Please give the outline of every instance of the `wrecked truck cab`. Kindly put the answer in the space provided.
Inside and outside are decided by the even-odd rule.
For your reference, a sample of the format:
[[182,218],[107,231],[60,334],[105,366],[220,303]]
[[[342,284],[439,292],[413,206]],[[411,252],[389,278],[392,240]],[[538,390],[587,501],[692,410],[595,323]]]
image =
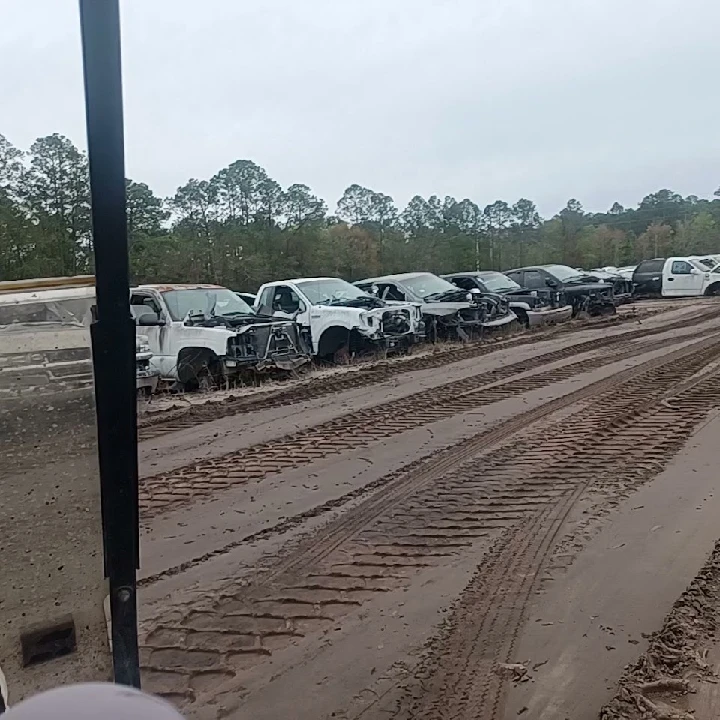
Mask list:
[[485,331],[508,326],[516,322],[516,316],[510,308],[507,300],[497,295],[462,290],[445,280],[431,273],[419,272],[390,275],[362,280],[354,283],[359,287],[375,294],[381,299],[390,302],[412,302],[420,305],[425,323],[427,339],[432,342],[441,339],[458,339],[464,341],[483,336]]
[[569,321],[572,315],[572,307],[564,302],[561,293],[550,289],[544,291],[530,290],[522,287],[506,275],[496,271],[476,271],[449,274],[441,276],[463,290],[477,289],[484,293],[503,296],[508,300],[510,308],[516,315],[519,322],[527,328],[532,328]]
[[225,385],[246,371],[259,372],[274,370],[291,371],[309,363],[310,357],[298,327],[293,321],[261,316],[229,289],[215,285],[142,285],[131,289],[131,310],[136,322],[138,336],[146,336],[149,348],[152,353],[151,364],[164,380],[176,383],[186,389],[205,389]]
[[339,361],[344,357],[380,349],[391,350],[410,346],[423,337],[424,328],[419,307],[410,303],[390,305],[341,279],[324,277],[320,278],[301,278],[264,284],[258,291],[255,308],[259,314],[295,320],[302,329],[302,333],[311,347],[313,355],[318,358]]
[[520,285],[531,290],[544,291],[551,290],[560,292],[566,303],[572,306],[573,317],[583,314],[594,316],[616,314],[616,302],[612,284],[594,281],[578,270],[564,265],[549,264],[508,270],[503,273]]

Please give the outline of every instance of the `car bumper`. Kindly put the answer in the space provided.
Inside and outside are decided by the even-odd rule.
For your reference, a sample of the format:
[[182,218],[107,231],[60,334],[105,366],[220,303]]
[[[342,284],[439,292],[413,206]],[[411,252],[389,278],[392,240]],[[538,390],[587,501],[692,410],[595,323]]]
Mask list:
[[551,324],[559,323],[567,321],[572,317],[572,306],[568,305],[560,308],[547,308],[543,310],[531,310],[527,311],[528,323],[530,328]]
[[634,296],[630,293],[625,293],[621,294],[614,294],[614,303],[616,307],[619,306],[630,303],[634,300]]
[[509,324],[516,320],[517,316],[513,312],[509,312],[508,314],[500,318],[495,318],[497,319],[482,322],[481,326],[485,328],[492,328],[501,327]]
[[237,358],[226,358],[224,361],[225,376],[232,377],[244,370],[253,370],[259,372],[264,372],[277,370],[288,371],[293,371],[309,363],[311,359],[309,355],[305,355],[300,353],[290,353],[286,354],[277,354],[270,357],[257,359]]

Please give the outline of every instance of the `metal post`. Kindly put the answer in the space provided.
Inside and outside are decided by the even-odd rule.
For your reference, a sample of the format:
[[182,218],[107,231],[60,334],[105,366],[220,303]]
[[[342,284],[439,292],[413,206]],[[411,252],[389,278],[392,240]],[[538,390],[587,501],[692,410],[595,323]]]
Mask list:
[[114,678],[117,683],[140,687],[137,629],[136,571],[139,565],[138,535],[137,440],[135,385],[135,327],[129,309],[129,269],[126,212],[120,37],[118,0],[80,0],[80,8],[92,208],[93,239],[96,275],[97,317],[91,329],[96,401],[105,567],[110,589]]

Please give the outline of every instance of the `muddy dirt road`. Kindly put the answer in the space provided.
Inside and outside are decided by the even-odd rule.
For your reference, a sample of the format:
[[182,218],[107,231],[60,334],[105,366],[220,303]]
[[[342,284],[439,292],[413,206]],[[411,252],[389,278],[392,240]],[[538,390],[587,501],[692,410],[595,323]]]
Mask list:
[[705,301],[683,304],[660,314],[482,347],[462,348],[386,364],[258,393],[253,413],[243,397],[204,404],[200,410],[172,410],[145,423],[141,448],[142,567],[141,649],[145,687],[169,698],[194,718],[431,718],[594,717],[615,697],[625,664],[638,658],[686,585],[701,568],[716,539],[720,493],[713,492],[717,426],[713,414],[720,401],[720,306]]

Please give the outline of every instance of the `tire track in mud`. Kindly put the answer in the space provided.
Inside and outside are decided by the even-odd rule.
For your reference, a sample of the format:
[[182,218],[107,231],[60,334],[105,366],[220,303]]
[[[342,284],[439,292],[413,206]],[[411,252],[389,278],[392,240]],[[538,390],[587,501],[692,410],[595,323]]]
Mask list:
[[[490,720],[502,719],[505,681],[497,671],[500,664],[512,662],[514,647],[525,620],[525,610],[531,595],[538,590],[562,523],[575,501],[587,487],[624,474],[624,485],[633,489],[657,475],[682,446],[694,429],[706,416],[709,409],[720,401],[717,369],[697,383],[668,391],[668,397],[683,393],[683,411],[663,405],[656,411],[640,411],[617,437],[614,432],[610,442],[603,438],[591,449],[573,458],[573,467],[568,470],[578,475],[576,489],[557,505],[556,514],[538,513],[528,525],[519,526],[499,542],[487,556],[456,605],[452,615],[436,640],[432,642],[413,680],[394,703],[394,712],[388,712],[387,701],[382,716],[398,720],[420,717],[429,720],[442,718]],[[612,457],[612,462],[592,477],[583,477],[585,461],[603,462],[603,456]],[[643,444],[643,451],[627,457],[638,444]],[[631,468],[633,458],[640,463]]]
[[[339,453],[354,450],[437,421],[559,382],[588,371],[641,354],[708,335],[705,329],[681,337],[661,339],[628,347],[625,341],[614,340],[607,349],[612,352],[505,382],[493,387],[489,386],[506,378],[538,367],[536,358],[456,381],[342,416],[305,429],[216,458],[207,459],[161,474],[145,477],[140,480],[140,510],[145,519],[193,502],[238,484],[259,480],[287,469],[296,468]],[[566,348],[544,356],[546,362],[564,359],[577,353],[576,348]]]
[[[424,667],[432,681],[419,683],[422,693],[409,688],[396,709],[396,717],[495,718],[501,703],[502,684],[495,674],[484,671],[510,655],[530,595],[568,509],[587,485],[621,473],[637,482],[651,478],[681,444],[720,393],[716,371],[686,387],[678,383],[720,356],[718,339],[698,347],[686,348],[594,386],[548,404],[543,415],[538,408],[496,430],[493,437],[465,441],[425,463],[424,474],[407,468],[405,478],[396,472],[392,493],[379,492],[316,535],[301,542],[287,558],[260,574],[254,584],[232,583],[214,592],[200,592],[191,605],[163,608],[161,614],[143,624],[143,661],[146,687],[179,703],[206,704],[217,692],[238,692],[244,672],[260,665],[278,648],[322,629],[381,594],[408,584],[424,568],[441,564],[456,555],[496,543],[460,601],[444,636],[435,644]],[[529,424],[582,399],[594,401],[564,419],[549,419],[541,434]],[[662,398],[683,391],[683,412],[660,402]]]
[[[484,356],[500,350],[521,346],[583,329],[593,329],[605,326],[612,327],[630,322],[637,322],[671,310],[651,311],[639,317],[632,314],[626,318],[607,319],[592,321],[580,327],[560,326],[547,332],[533,332],[513,340],[503,342],[470,344],[460,348],[451,348],[428,355],[413,357],[390,363],[378,363],[332,377],[322,377],[314,378],[305,383],[260,394],[253,394],[231,400],[192,405],[188,407],[151,414],[139,418],[138,436],[141,441],[148,440],[204,423],[230,416],[294,404],[361,387],[379,384],[397,375],[409,372],[440,367],[467,359]],[[689,326],[718,316],[718,310],[711,309],[694,318],[670,323],[662,328],[632,331],[623,335],[623,341]],[[612,342],[614,338],[601,338],[576,345],[577,353],[600,348]],[[540,357],[535,362],[551,362]]]
[[[648,362],[638,367],[625,370],[550,401],[534,409],[500,422],[496,427],[436,451],[409,464],[326,503],[284,520],[275,525],[222,546],[202,555],[139,581],[139,586],[146,586],[189,569],[226,553],[244,544],[281,534],[301,524],[305,520],[316,517],[367,495],[360,513],[354,513],[355,518],[352,522],[346,517],[337,529],[334,524],[329,531],[322,531],[322,546],[331,549],[342,542],[364,523],[369,522],[373,515],[385,511],[397,500],[422,488],[426,483],[434,481],[446,471],[488,448],[503,442],[537,420],[599,393],[612,390],[616,385],[630,380],[670,361],[665,356]],[[500,461],[505,462],[510,456],[520,452],[528,452],[541,443],[558,451],[559,447],[551,440],[534,438],[532,442],[515,443],[513,450],[503,450]],[[614,401],[613,407],[617,409],[633,407],[634,398]],[[275,570],[284,573],[289,568],[284,565]],[[321,541],[316,538],[315,545],[320,547]],[[682,351],[672,357],[682,357]],[[560,432],[563,422],[555,430]],[[295,556],[288,562],[296,562]],[[381,489],[383,494],[374,494]]]

